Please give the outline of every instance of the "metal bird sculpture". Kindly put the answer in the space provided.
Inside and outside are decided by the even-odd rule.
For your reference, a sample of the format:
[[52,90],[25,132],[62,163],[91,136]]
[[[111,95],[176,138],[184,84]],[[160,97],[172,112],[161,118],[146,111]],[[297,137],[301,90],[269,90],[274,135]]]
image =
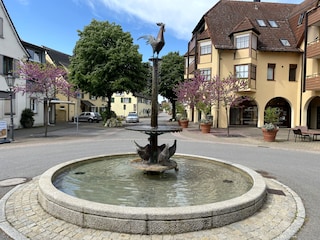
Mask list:
[[163,23],[157,23],[158,27],[159,25],[160,27],[157,38],[156,38],[151,35],[145,35],[138,38],[138,40],[142,38],[146,40],[146,43],[151,45],[153,50],[153,57],[156,52],[157,56],[158,56],[159,53],[162,49],[165,44],[164,35],[165,28],[165,24]]

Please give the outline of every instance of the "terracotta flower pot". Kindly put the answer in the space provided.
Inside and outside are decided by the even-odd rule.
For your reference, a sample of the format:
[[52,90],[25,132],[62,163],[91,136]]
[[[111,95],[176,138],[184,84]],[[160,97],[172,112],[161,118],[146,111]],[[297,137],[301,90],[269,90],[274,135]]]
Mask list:
[[264,139],[264,141],[270,142],[274,142],[276,137],[276,135],[279,130],[278,128],[277,128],[273,130],[267,130],[264,128],[262,128],[263,135]]
[[210,133],[211,128],[212,124],[201,123],[200,126],[202,134],[203,133]]
[[190,121],[186,120],[180,120],[179,122],[181,127],[184,128],[188,128],[188,122]]

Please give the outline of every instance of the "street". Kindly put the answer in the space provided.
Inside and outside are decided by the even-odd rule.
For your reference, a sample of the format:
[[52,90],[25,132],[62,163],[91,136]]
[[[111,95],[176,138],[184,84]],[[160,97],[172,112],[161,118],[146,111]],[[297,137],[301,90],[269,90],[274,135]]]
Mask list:
[[[302,198],[306,210],[307,220],[304,226],[298,234],[296,239],[311,240],[318,239],[320,234],[319,223],[320,210],[318,200],[319,202],[320,191],[319,187],[320,183],[320,163],[319,159],[320,153],[261,147],[237,144],[232,144],[222,141],[218,143],[205,140],[198,138],[189,138],[184,136],[182,132],[173,134],[164,134],[159,137],[159,144],[166,143],[170,145],[177,139],[177,153],[206,156],[240,164],[258,171],[262,171],[275,178],[280,182],[288,186]],[[124,153],[136,151],[134,140],[143,145],[147,143],[148,136],[142,133],[127,130],[123,128],[104,128],[99,125],[80,124],[76,131],[76,127],[61,130],[49,134],[47,139],[41,138],[31,141],[24,142],[18,139],[16,143],[4,144],[0,145],[1,152],[0,159],[1,166],[0,171],[0,181],[12,178],[25,178],[30,179],[40,175],[49,168],[57,164],[74,159],[104,154]],[[0,198],[1,198],[15,186],[0,187]],[[149,124],[149,119],[143,119],[140,124]],[[166,116],[160,115],[159,121],[166,120]],[[0,239],[6,239],[4,234],[0,232]],[[55,136],[50,138],[50,134]]]

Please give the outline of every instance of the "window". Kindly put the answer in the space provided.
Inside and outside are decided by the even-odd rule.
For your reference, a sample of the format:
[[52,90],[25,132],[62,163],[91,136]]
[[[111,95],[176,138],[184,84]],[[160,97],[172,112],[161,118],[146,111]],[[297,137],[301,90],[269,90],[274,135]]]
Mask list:
[[289,67],[289,81],[296,81],[296,76],[297,64],[290,64]]
[[245,34],[245,35],[236,36],[235,39],[235,44],[237,49],[249,48],[249,34]]
[[278,23],[277,25],[276,21],[272,20],[268,20],[269,25],[273,28],[278,28]]
[[249,76],[249,65],[239,65],[235,66],[235,74],[237,78],[246,78],[246,80]]
[[121,98],[121,103],[131,103],[131,98]]
[[298,25],[301,25],[303,22],[304,17],[304,13],[301,13],[298,20]]
[[[10,115],[11,113],[11,106],[10,97],[5,99],[4,108],[4,115]],[[15,114],[16,108],[16,97],[15,93],[13,93],[12,98],[12,103],[13,111],[12,109],[14,116],[16,113]]]
[[211,42],[204,42],[200,43],[200,55],[210,54],[211,52]]
[[275,80],[274,77],[275,72],[275,68],[276,64],[268,64],[267,75],[267,80]]
[[30,109],[31,109],[33,113],[37,113],[37,100],[35,98],[31,98],[30,101]]
[[114,103],[115,102],[115,98],[113,96],[111,99],[111,103]]
[[256,80],[256,66],[254,65],[250,65],[251,69],[250,74],[250,79],[252,79]]
[[211,78],[211,69],[201,69],[200,71],[200,75],[204,77],[205,80],[210,80]]
[[266,27],[267,26],[264,20],[258,19],[257,20],[257,21],[260,27]]
[[246,64],[248,65],[236,65],[235,68],[235,75],[237,78],[254,79],[255,81],[256,77],[256,65],[250,64]]
[[31,58],[30,59],[31,61],[40,62],[41,62],[41,53],[37,51],[35,51],[31,49],[27,49],[28,53],[29,53]]
[[283,46],[291,46],[288,40],[286,39],[280,39],[281,42]]
[[10,72],[12,72],[12,70],[14,70],[13,62],[13,58],[8,57],[4,56],[3,57],[3,74],[6,75]]
[[2,39],[3,35],[3,18],[0,17],[0,36]]

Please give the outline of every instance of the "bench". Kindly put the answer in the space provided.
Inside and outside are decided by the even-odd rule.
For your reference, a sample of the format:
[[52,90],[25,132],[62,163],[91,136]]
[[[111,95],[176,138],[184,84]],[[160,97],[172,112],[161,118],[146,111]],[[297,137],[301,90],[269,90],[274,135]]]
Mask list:
[[[308,129],[308,127],[306,126],[297,126],[294,128],[290,128],[288,134],[287,140],[289,141],[289,138],[291,130],[294,132],[295,137],[295,141],[297,136],[301,137],[306,138],[306,136],[310,136],[309,137],[311,141],[311,136],[313,141],[316,140],[317,140],[317,136],[320,135],[320,131],[318,130]],[[295,133],[296,128],[297,130],[298,128],[301,132],[301,134],[298,132]],[[303,135],[305,135],[305,137],[302,136]]]
[[302,132],[303,131],[299,128],[295,128],[297,129],[292,129],[295,137],[295,141],[296,143],[296,139],[299,138],[301,140],[303,139],[304,141],[307,137],[309,140],[310,141],[311,141],[311,137],[308,133]]

